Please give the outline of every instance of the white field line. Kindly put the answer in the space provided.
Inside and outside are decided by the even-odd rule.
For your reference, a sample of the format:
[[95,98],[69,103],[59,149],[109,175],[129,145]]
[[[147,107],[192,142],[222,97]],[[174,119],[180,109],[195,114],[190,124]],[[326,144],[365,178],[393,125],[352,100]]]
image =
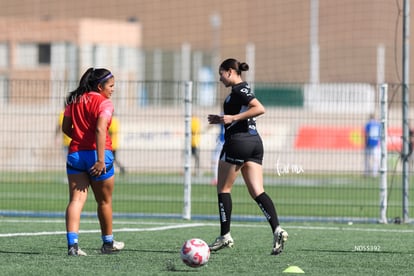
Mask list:
[[[113,232],[145,232],[162,231],[166,230],[175,229],[187,228],[205,226],[205,224],[198,223],[198,224],[193,223],[191,224],[179,224],[164,226],[145,228],[127,228],[113,229]],[[12,233],[8,233],[0,234],[0,238],[3,237],[13,237],[34,236],[57,235],[62,235],[66,234],[66,231],[43,231],[41,232],[34,232]],[[83,233],[100,233],[100,230],[81,230],[78,232]]]
[[[112,232],[147,232],[164,231],[166,230],[199,227],[210,227],[212,226],[217,227],[219,223],[174,223],[150,222],[116,221],[113,225],[161,225],[156,227],[132,228],[126,227],[115,229]],[[350,226],[346,226],[342,227],[338,226],[302,226],[288,225],[283,227],[286,229],[311,230],[326,231],[348,231],[371,232],[414,233],[414,229],[388,229],[385,227],[381,229],[377,228],[362,228]],[[50,235],[62,235],[66,234],[66,231],[39,231],[41,232],[0,233],[0,238],[7,237],[41,236]],[[22,220],[6,219],[0,221],[4,223],[46,223],[64,223],[64,220]],[[270,227],[266,224],[259,223],[253,224],[243,224],[233,223],[231,227],[246,227],[250,228],[263,227]],[[80,233],[100,233],[99,229],[94,230],[80,230]],[[97,223],[97,221],[85,220],[81,223]]]

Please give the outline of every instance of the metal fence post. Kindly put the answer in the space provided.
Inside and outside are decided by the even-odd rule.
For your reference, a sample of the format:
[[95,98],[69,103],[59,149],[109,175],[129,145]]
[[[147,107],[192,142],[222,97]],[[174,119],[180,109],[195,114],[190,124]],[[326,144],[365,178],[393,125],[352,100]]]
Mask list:
[[192,104],[192,82],[188,80],[185,84],[185,100],[184,98],[185,106],[185,144],[184,179],[184,200],[183,219],[191,220],[191,157],[192,159],[191,152],[191,126]]

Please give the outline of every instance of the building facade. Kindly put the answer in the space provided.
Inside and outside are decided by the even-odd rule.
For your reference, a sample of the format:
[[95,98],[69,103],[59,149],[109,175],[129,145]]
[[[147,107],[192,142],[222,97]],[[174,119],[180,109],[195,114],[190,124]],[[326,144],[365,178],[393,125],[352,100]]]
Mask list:
[[[91,0],[83,1],[21,0],[18,5],[11,1],[1,0],[0,17],[23,18],[36,20],[40,18],[61,19],[101,18],[121,21],[134,20],[142,25],[142,47],[151,53],[147,59],[153,59],[153,50],[180,52],[184,44],[189,46],[192,52],[204,52],[216,57],[207,62],[215,71],[221,58],[234,57],[251,62],[254,69],[248,78],[262,82],[286,82],[303,83],[317,81],[323,83],[371,83],[384,82],[393,83],[400,82],[402,63],[402,5],[399,1],[379,0],[351,0],[343,1],[321,0],[261,0],[257,1],[241,0],[230,0],[225,2],[218,0],[120,0],[116,2]],[[101,28],[99,32],[103,36],[116,36],[116,32]],[[164,73],[164,79],[173,79],[172,75],[165,74],[175,69],[171,65]],[[153,73],[147,73],[145,78],[154,79]]]
[[[64,93],[68,91],[59,91],[72,85],[86,69],[92,66],[110,68],[119,76],[128,81],[135,81],[141,78],[139,68],[143,67],[141,58],[142,40],[141,25],[137,22],[119,22],[114,20],[94,19],[44,19],[0,18],[0,80],[2,80],[1,92],[3,100],[11,102],[18,101],[31,101],[35,99],[40,101],[57,98],[55,93]],[[41,93],[32,98],[29,90],[33,84],[45,87],[41,89],[32,89]],[[29,88],[23,81],[34,81]],[[102,30],[108,31],[111,35],[107,35]],[[67,86],[62,86],[62,82],[66,82]]]

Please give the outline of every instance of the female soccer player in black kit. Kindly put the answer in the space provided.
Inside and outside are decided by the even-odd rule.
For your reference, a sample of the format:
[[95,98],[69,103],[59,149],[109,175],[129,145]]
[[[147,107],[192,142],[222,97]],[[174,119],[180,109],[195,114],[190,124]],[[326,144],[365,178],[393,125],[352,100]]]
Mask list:
[[288,237],[288,233],[279,226],[279,222],[275,207],[271,199],[264,191],[263,180],[262,162],[263,158],[263,146],[261,138],[258,133],[256,127],[256,121],[255,117],[264,114],[265,109],[255,96],[246,82],[242,80],[241,73],[249,69],[248,64],[240,62],[234,59],[227,59],[220,65],[219,69],[220,81],[227,87],[231,87],[231,92],[226,98],[223,105],[224,115],[208,115],[208,120],[210,124],[224,124],[225,130],[225,140],[221,154],[218,169],[218,177],[217,188],[221,235],[209,246],[211,251],[217,251],[224,248],[233,246],[234,242],[230,234],[230,228],[232,208],[231,189],[240,170],[251,197],[255,200],[265,216],[271,227],[274,238],[273,247],[271,254],[276,255],[280,254]]

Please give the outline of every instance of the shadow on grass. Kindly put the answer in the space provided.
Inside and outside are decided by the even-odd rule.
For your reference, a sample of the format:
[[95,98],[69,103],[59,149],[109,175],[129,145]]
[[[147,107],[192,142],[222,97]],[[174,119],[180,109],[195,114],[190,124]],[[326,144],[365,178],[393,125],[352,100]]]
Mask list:
[[42,253],[36,252],[26,252],[12,251],[8,251],[0,250],[0,254],[15,254],[30,255],[39,255]]
[[179,252],[180,251],[164,250],[144,249],[131,249],[127,248],[129,249],[123,249],[122,252],[134,252],[151,253],[159,253],[174,254],[178,254]]
[[175,265],[175,260],[171,259],[165,261],[167,262],[165,263],[166,267],[165,271],[171,272],[175,272],[180,273],[178,272],[193,273],[198,273],[198,272],[197,268],[192,268],[188,267],[188,269],[177,269]]

